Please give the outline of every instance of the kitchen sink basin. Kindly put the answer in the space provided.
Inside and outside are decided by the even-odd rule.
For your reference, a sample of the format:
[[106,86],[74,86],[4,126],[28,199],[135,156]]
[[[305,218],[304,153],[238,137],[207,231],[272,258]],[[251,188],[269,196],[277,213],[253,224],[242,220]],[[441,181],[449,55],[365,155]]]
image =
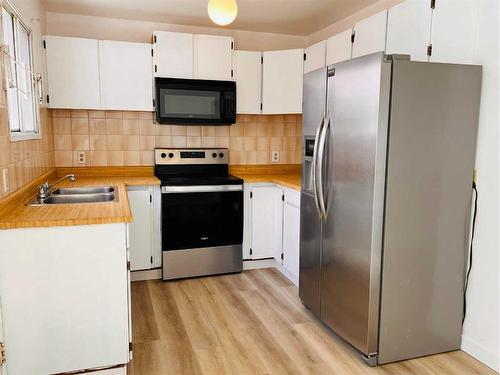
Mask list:
[[89,203],[97,203],[110,202],[115,201],[115,195],[110,193],[106,194],[82,194],[60,195],[52,195],[45,199],[44,199],[42,203],[37,203],[42,205],[49,204],[66,204]]
[[54,205],[96,203],[118,202],[118,189],[113,186],[86,186],[88,187],[66,188],[59,188],[51,192],[51,194],[46,198],[39,200],[36,198],[29,203],[30,206]]
[[69,195],[90,194],[97,194],[114,193],[116,190],[116,188],[111,186],[97,186],[95,187],[88,187],[66,188],[59,188],[53,191],[51,195]]

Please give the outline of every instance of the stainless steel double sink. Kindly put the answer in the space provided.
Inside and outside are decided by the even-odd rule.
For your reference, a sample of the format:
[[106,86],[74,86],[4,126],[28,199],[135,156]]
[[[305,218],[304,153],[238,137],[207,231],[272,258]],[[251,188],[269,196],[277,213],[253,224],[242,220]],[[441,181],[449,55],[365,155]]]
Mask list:
[[70,204],[93,203],[119,202],[118,189],[116,186],[86,186],[88,187],[64,188],[58,188],[52,191],[48,197],[40,200],[36,198],[29,202],[29,205],[34,206],[60,204]]

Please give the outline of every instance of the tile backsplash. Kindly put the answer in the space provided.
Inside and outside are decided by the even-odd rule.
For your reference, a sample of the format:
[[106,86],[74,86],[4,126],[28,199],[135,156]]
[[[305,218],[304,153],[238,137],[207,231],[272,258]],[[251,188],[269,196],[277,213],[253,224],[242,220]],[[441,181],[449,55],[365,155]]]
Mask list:
[[[158,125],[153,122],[153,112],[70,110],[53,110],[53,138],[55,154],[55,163],[57,167],[100,166],[149,166],[154,164],[153,151],[155,147],[221,147],[230,149],[230,164],[271,164],[271,156],[273,151],[279,152],[279,161],[275,164],[293,164],[301,162],[301,115],[239,115],[236,124],[229,126],[194,126]],[[83,161],[79,157],[82,152],[85,156]]]
[[[12,142],[10,139],[7,110],[4,103],[0,107],[0,197],[3,197],[23,186],[54,167],[54,151],[52,131],[52,112],[44,107],[40,111],[40,119],[41,139]],[[8,190],[4,191],[4,176],[7,177]],[[2,91],[1,98],[5,96]],[[4,171],[8,171],[6,175]]]

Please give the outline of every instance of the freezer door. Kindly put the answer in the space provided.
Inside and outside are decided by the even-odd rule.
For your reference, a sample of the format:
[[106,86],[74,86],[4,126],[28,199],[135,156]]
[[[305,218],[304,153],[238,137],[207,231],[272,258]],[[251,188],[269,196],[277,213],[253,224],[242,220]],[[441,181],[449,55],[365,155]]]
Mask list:
[[348,61],[335,65],[335,74],[328,78],[328,102],[327,111],[331,120],[325,156],[330,162],[325,177],[330,191],[326,194],[328,214],[323,230],[322,268],[321,277],[321,320],[368,357],[377,354],[378,324],[378,314],[380,287],[385,168],[387,141],[391,62],[385,61],[382,52]]
[[303,193],[301,197],[300,222],[300,259],[299,296],[302,301],[316,316],[320,317],[320,299],[321,251],[321,224],[313,197]]
[[304,304],[309,307],[319,318],[320,306],[320,283],[321,223],[319,215],[319,208],[315,194],[316,175],[314,170],[315,166],[315,154],[320,127],[324,119],[326,103],[326,90],[327,72],[325,67],[309,73],[304,76],[303,122],[303,160],[301,205],[300,248],[299,295]]

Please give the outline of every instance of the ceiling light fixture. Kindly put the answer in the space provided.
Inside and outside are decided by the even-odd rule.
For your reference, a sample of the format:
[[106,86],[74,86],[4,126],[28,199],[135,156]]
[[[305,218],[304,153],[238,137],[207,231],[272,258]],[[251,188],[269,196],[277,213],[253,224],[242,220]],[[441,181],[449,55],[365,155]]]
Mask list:
[[215,23],[222,26],[228,25],[234,21],[237,15],[238,9],[237,5],[236,0],[209,0],[208,5],[208,13],[211,20]]

